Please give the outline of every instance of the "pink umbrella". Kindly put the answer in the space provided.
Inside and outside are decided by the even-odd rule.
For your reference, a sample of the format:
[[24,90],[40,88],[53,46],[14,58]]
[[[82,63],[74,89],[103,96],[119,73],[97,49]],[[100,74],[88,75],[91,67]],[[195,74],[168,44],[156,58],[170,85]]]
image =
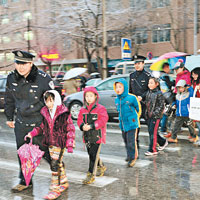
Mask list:
[[[32,142],[32,138],[31,141],[29,144],[25,144],[20,147],[17,151],[21,161],[21,167],[26,183],[27,187],[29,185],[31,178],[37,166],[39,165],[40,161],[44,154],[44,152],[40,150],[38,145],[33,145]],[[26,141],[26,136],[25,139]]]
[[156,62],[164,59],[167,59],[171,58],[185,56],[189,54],[182,52],[169,52],[167,53],[166,53],[162,55],[159,57],[158,58],[156,61]]

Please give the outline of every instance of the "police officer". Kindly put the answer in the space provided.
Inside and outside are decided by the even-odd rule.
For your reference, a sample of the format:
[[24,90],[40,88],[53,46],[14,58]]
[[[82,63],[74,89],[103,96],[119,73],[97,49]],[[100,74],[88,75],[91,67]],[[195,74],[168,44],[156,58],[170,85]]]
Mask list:
[[[27,52],[23,51],[13,51],[15,58],[15,70],[8,75],[7,80],[5,99],[5,114],[7,118],[7,124],[10,128],[14,128],[16,138],[17,150],[25,143],[24,138],[35,126],[39,126],[42,121],[42,117],[40,113],[41,108],[44,106],[43,97],[44,92],[50,89],[53,89],[54,87],[53,83],[50,77],[46,74],[38,69],[33,63],[33,59],[35,56]],[[18,158],[20,167],[20,171],[19,176],[20,180],[19,184],[12,188],[12,192],[19,192],[32,187],[32,180],[29,186],[26,186],[25,180],[21,168],[21,163],[19,157]],[[50,164],[50,157],[49,152],[47,147],[42,146],[41,141],[43,136],[39,136],[34,139],[33,143],[40,145],[41,150],[45,151],[44,157]],[[14,117],[15,113],[16,115],[15,120]]]
[[[143,103],[145,99],[146,94],[148,90],[148,85],[149,79],[151,76],[152,75],[148,72],[144,70],[144,60],[147,59],[143,56],[139,55],[134,55],[132,60],[135,61],[134,64],[135,70],[137,70],[130,74],[129,89],[129,93],[136,95],[141,104],[142,110],[141,118],[144,118],[145,108],[145,104]],[[137,144],[139,150],[139,129],[138,131]]]

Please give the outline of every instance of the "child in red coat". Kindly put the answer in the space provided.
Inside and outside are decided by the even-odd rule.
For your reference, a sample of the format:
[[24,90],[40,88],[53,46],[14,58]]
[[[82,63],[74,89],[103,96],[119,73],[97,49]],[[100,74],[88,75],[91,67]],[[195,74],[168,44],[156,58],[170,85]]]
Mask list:
[[99,97],[97,90],[93,87],[87,87],[84,91],[84,105],[80,110],[77,123],[80,128],[81,131],[83,131],[83,141],[86,145],[89,156],[89,168],[86,179],[83,180],[83,184],[89,184],[94,182],[96,174],[98,176],[103,176],[106,169],[106,168],[102,163],[100,160],[99,156],[101,145],[101,143],[105,143],[106,139],[106,124],[108,120],[108,115],[105,107],[101,105],[98,103]]
[[44,137],[43,144],[48,146],[50,154],[52,160],[51,162],[52,178],[49,193],[43,198],[48,199],[55,199],[59,197],[63,191],[67,189],[69,185],[64,167],[64,163],[62,162],[64,153],[66,147],[69,153],[73,153],[73,147],[75,135],[75,128],[69,112],[67,108],[62,104],[61,98],[59,94],[56,90],[49,90],[44,94],[44,98],[46,106],[41,109],[41,113],[44,117],[43,121],[39,127],[35,127],[32,131],[28,133],[27,137],[31,138],[39,134],[43,133]]

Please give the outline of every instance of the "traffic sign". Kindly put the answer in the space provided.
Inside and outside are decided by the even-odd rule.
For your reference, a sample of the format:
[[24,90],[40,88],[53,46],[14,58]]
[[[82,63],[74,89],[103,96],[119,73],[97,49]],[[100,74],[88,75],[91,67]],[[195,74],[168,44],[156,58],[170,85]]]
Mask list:
[[126,38],[122,38],[121,41],[121,45],[122,59],[127,60],[131,60],[131,40]]

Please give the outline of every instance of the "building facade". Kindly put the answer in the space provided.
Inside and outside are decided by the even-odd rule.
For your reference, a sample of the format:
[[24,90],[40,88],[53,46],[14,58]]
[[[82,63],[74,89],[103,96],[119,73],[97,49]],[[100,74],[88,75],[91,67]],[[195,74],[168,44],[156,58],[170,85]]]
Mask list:
[[[98,57],[102,58],[102,28],[101,7],[102,1],[98,0],[87,0],[88,4],[83,5],[85,1],[53,0],[0,0],[0,25],[1,29],[0,34],[0,69],[4,71],[8,71],[13,68],[13,59],[12,50],[21,49],[29,51],[37,55],[37,63],[40,63],[41,57],[45,59],[49,56],[57,63],[57,70],[59,65],[63,63],[67,66],[68,61],[79,65],[83,65],[88,63],[79,63],[79,59],[84,60],[91,54],[91,60]],[[151,52],[155,57],[171,51],[181,51],[190,54],[194,54],[194,8],[197,7],[197,19],[199,19],[199,0],[195,6],[193,0],[106,0],[106,19],[108,59],[112,60],[121,58],[121,37],[130,38],[132,41],[132,54],[140,54],[146,56],[147,52]],[[197,42],[199,37],[198,20],[197,23]],[[87,12],[81,9],[84,5],[87,8]],[[197,49],[200,49],[200,44],[197,43]]]

